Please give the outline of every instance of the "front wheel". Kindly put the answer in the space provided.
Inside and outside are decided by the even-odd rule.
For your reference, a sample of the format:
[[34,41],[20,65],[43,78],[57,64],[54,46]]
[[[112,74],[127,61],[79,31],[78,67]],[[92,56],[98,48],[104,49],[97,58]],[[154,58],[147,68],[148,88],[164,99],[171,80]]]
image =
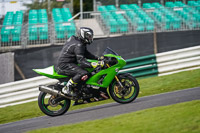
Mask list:
[[139,86],[138,82],[134,77],[129,74],[120,74],[119,73],[118,78],[121,83],[123,87],[121,87],[119,83],[115,80],[113,80],[113,81],[109,87],[109,91],[110,95],[113,99],[114,100],[119,103],[129,103],[136,99],[139,93]]
[[69,108],[71,103],[71,100],[64,98],[60,97],[56,97],[47,93],[43,92],[40,92],[39,96],[38,97],[38,103],[39,107],[44,114],[51,116],[58,116],[63,114],[68,111]]

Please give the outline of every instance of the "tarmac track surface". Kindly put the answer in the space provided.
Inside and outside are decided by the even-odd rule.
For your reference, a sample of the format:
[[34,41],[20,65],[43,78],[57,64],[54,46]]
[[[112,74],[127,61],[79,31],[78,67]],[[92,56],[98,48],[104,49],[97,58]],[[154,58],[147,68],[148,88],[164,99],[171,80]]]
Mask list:
[[137,99],[133,102],[128,104],[111,103],[93,107],[67,112],[67,113],[61,116],[55,117],[44,116],[31,119],[24,120],[0,125],[0,133],[16,133],[27,132],[25,131],[36,129],[62,125],[76,123],[84,121],[99,119],[100,119],[113,116],[136,111],[154,107],[163,106],[194,100],[199,100],[200,98],[200,87],[196,88],[188,89],[177,91],[171,92],[155,95],[143,97]]

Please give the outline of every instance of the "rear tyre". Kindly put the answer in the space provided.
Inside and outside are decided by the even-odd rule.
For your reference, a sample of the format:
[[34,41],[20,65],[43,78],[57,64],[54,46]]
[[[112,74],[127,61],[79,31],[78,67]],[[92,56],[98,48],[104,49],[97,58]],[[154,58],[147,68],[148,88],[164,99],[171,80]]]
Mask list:
[[[49,116],[58,116],[63,114],[67,112],[70,106],[71,102],[71,100],[59,97],[56,97],[51,95],[44,92],[40,92],[39,96],[38,97],[38,103],[39,107],[43,113]],[[62,98],[59,101],[59,102],[54,101],[59,98]]]
[[138,82],[132,75],[128,74],[119,74],[118,77],[120,81],[123,86],[123,89],[116,80],[113,80],[113,81],[109,87],[109,91],[110,95],[113,99],[114,100],[119,103],[126,104],[124,103],[129,103],[135,100],[137,97],[139,93],[139,86]]

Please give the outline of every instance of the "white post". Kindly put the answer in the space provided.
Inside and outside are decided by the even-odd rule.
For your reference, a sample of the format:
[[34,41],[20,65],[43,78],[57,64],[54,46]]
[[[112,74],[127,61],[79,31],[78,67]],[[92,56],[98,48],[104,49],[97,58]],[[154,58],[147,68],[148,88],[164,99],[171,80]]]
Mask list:
[[50,14],[50,0],[48,0],[48,14]]
[[138,4],[141,8],[142,7],[141,0],[138,0]]
[[5,0],[2,0],[2,8],[1,6],[2,10],[2,17],[5,16]]
[[96,11],[96,0],[93,0],[93,11]]
[[161,4],[164,5],[164,0],[161,0]]
[[80,18],[82,21],[83,15],[83,0],[80,0],[80,11],[81,15],[80,13]]
[[119,8],[119,0],[115,0],[116,8]]
[[73,4],[73,0],[71,0],[71,11],[73,15],[74,13]]

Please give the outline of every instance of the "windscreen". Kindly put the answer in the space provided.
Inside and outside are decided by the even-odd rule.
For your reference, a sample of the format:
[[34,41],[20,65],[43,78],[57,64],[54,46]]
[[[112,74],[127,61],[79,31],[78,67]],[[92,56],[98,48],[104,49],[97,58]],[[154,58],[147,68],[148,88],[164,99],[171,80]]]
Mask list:
[[103,53],[103,55],[109,54],[118,55],[116,52],[111,49],[112,48],[107,47]]

